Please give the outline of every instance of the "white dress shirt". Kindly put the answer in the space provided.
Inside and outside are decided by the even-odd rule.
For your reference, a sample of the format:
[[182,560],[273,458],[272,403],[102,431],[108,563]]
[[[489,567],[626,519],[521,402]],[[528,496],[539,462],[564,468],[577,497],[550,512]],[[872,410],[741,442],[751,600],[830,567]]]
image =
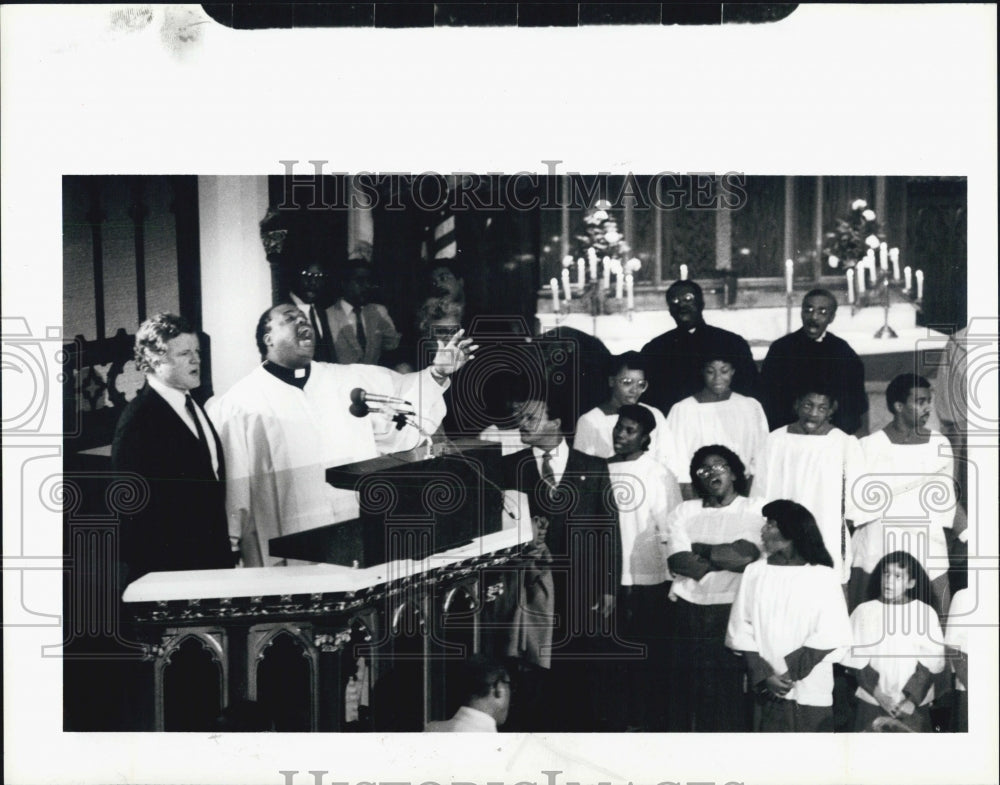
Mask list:
[[[197,428],[185,406],[186,392],[166,385],[154,376],[148,374],[147,382],[154,391],[167,402],[194,435],[198,437]],[[194,407],[202,426],[211,456],[213,469],[218,479],[219,466],[217,449],[213,433],[213,429],[210,425],[206,413],[195,400]]]
[[547,450],[537,447],[532,447],[532,452],[535,458],[538,471],[540,476],[544,477],[543,470],[543,457],[546,452],[550,452],[550,458],[549,462],[552,469],[554,482],[557,486],[561,481],[567,465],[569,448],[564,438],[559,444]]

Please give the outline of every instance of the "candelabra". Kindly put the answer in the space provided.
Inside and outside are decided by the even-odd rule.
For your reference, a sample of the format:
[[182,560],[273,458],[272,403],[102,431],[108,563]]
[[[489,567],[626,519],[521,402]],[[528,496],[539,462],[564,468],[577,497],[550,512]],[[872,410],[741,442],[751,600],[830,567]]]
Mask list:
[[[898,289],[902,298],[910,300],[919,311],[922,307],[923,287],[923,274],[921,270],[916,271],[916,290],[912,285],[910,268],[906,267],[904,280],[898,280],[898,269],[895,276],[887,267],[880,268],[877,275],[875,265],[858,265],[856,269],[859,286],[858,297],[854,296],[853,280],[849,280],[849,297],[852,309],[852,315],[863,307],[879,306],[883,308],[883,324],[874,335],[875,339],[895,338],[899,336],[889,323],[889,313],[892,302],[892,292]],[[864,287],[864,278],[869,270],[874,279],[870,289]]]

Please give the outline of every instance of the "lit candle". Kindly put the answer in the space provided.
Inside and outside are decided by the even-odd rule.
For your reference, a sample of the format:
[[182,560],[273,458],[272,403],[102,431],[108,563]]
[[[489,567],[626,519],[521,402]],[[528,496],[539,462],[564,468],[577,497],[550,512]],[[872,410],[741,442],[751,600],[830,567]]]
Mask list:
[[865,270],[860,262],[857,266],[857,293],[859,297],[865,294]]
[[559,312],[560,308],[559,299],[559,285],[556,278],[552,278],[550,281],[550,286],[553,302],[553,312]]
[[909,292],[912,287],[912,271],[910,266],[905,266],[903,271],[904,275],[904,291]]
[[879,247],[879,257],[880,269],[885,273],[888,269],[888,250],[886,242],[882,242]]
[[688,266],[685,264],[680,264],[680,280],[688,280]]
[[[590,281],[598,281],[598,264],[597,260],[596,255],[590,257],[589,261]],[[583,261],[581,258],[581,262]]]
[[603,280],[602,289],[606,290],[610,288],[611,265],[609,257],[604,257],[603,262]]
[[897,282],[900,278],[899,255],[899,248],[893,248],[889,250],[889,256],[893,272],[893,280]]
[[792,259],[787,259],[785,265],[785,275],[786,293],[790,295],[793,290],[793,283],[794,263]]
[[922,301],[923,295],[924,276],[923,271],[919,269],[915,271],[916,284],[917,292],[917,299]]
[[625,278],[627,301],[627,309],[630,311],[634,310],[634,282],[633,275],[628,274]]
[[623,298],[623,286],[624,282],[622,269],[618,267],[615,272],[616,273],[615,288],[615,298],[619,300]]
[[571,290],[570,275],[569,268],[563,268],[562,273],[562,280],[564,295],[568,304],[572,299]]
[[854,281],[855,277],[855,273],[854,269],[848,269],[846,272],[847,285],[848,303],[853,305],[855,302],[855,285]]

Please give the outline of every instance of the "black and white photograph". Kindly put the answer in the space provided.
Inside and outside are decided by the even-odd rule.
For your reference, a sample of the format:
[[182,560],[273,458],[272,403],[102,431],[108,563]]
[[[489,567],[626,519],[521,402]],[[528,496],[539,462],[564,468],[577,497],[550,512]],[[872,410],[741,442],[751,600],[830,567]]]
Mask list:
[[[990,782],[996,778],[997,412],[995,35],[995,8],[801,6],[762,25],[609,25],[583,13],[573,28],[238,29],[200,5],[3,9],[4,57],[35,78],[4,72],[3,268],[5,711],[10,782],[622,782]],[[919,54],[945,18],[989,50],[938,39],[932,65]],[[841,32],[841,44],[808,42],[824,26]],[[42,54],[34,61],[17,30],[34,33]],[[678,71],[699,52],[723,57]],[[878,44],[854,41],[860,25]]]

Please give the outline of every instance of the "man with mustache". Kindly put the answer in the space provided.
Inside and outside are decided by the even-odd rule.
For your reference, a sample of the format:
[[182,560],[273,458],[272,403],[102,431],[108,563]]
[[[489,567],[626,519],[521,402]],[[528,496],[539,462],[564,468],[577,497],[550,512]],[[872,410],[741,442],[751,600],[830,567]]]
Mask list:
[[865,392],[864,367],[859,357],[847,342],[827,331],[837,312],[837,300],[827,289],[813,289],[805,295],[802,304],[802,328],[772,342],[762,366],[761,375],[762,400],[771,430],[793,423],[797,418],[794,408],[796,393],[802,384],[790,384],[790,380],[829,389],[838,404],[832,420],[833,425],[848,434],[864,436],[867,431],[868,398]]
[[209,405],[225,448],[227,489],[226,500],[230,537],[238,541],[245,566],[278,565],[285,560],[267,556],[269,539],[358,516],[358,505],[354,492],[335,489],[324,481],[327,468],[413,448],[425,437],[414,427],[396,428],[390,413],[374,412],[360,419],[349,412],[353,388],[409,401],[424,434],[435,431],[446,411],[442,396],[452,374],[465,364],[476,347],[459,332],[446,344],[442,341],[431,365],[419,373],[403,375],[374,365],[340,365],[314,361],[315,337],[306,315],[292,303],[281,303],[266,310],[257,322],[256,339],[263,363]]
[[731,358],[735,371],[731,387],[733,391],[749,397],[757,397],[758,379],[757,369],[748,344],[740,335],[706,324],[703,318],[704,300],[700,286],[692,280],[674,281],[666,293],[667,306],[678,327],[650,340],[640,351],[646,363],[649,388],[644,402],[657,406],[666,416],[674,404],[698,392],[704,385],[702,373],[706,361],[714,358],[705,356],[709,348]]

